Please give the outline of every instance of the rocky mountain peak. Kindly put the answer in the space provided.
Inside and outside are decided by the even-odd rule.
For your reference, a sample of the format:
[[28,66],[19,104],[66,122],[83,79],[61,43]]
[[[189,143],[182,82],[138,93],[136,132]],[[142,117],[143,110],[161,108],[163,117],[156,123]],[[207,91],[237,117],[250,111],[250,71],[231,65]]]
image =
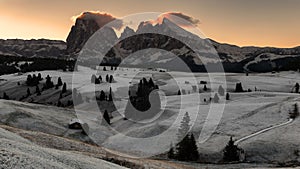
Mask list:
[[123,38],[129,37],[135,35],[135,31],[129,27],[127,25],[121,34],[120,39],[125,39]]
[[88,39],[100,28],[95,20],[86,19],[82,18],[77,18],[75,24],[76,25],[73,25],[69,34],[66,41],[67,43],[67,48],[66,52],[70,54],[79,52],[82,48]]

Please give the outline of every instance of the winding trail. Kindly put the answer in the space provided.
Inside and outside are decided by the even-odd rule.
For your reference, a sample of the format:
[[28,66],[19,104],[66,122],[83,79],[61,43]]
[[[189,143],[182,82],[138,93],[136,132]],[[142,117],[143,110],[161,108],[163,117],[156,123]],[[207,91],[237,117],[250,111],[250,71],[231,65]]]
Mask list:
[[273,129],[280,127],[285,126],[293,122],[295,120],[293,119],[289,119],[288,121],[277,125],[266,128],[256,132],[247,136],[243,137],[238,140],[235,141],[236,146],[237,145],[242,142],[256,136],[266,132]]

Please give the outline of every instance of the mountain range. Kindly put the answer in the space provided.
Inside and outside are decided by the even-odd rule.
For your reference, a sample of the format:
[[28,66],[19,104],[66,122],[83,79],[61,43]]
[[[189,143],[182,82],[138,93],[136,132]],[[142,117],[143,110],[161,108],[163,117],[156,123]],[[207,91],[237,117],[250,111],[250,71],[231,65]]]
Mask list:
[[[118,64],[123,60],[122,64],[126,64],[136,66],[141,64],[150,66],[155,66],[170,69],[167,65],[174,65],[177,57],[171,56],[175,54],[180,58],[194,71],[205,71],[204,65],[208,64],[212,65],[216,64],[221,61],[226,72],[268,72],[278,70],[294,70],[298,68],[294,63],[300,63],[300,47],[290,48],[260,47],[241,47],[234,45],[220,43],[211,39],[203,39],[196,35],[191,33],[175,24],[171,21],[165,18],[160,24],[153,25],[148,22],[141,22],[136,31],[127,26],[118,38],[113,28],[106,28],[104,34],[112,41],[117,43],[106,55],[107,58],[104,60],[104,64]],[[41,39],[37,40],[24,40],[18,39],[0,40],[0,55],[5,56],[12,56],[36,58],[38,57],[45,58],[57,58],[61,59],[76,58],[90,37],[100,28],[95,20],[89,20],[82,18],[78,18],[72,27],[68,36],[66,42],[62,41]],[[220,57],[219,61],[213,55],[211,47],[212,45]],[[139,53],[140,50],[158,48],[150,52]],[[197,56],[202,56],[200,61]],[[92,60],[90,57],[84,60]],[[129,59],[123,59],[129,56]]]

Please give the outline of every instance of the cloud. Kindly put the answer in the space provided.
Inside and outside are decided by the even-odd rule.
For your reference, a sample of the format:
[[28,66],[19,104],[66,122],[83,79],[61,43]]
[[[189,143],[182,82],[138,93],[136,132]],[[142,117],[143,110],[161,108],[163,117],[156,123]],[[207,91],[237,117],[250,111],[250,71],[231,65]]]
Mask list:
[[193,16],[189,16],[180,12],[169,12],[164,14],[162,14],[168,17],[172,17],[172,15],[179,17],[187,21],[188,22],[192,23],[192,24],[196,25],[200,24],[200,20],[192,17]]
[[123,24],[122,20],[119,19],[108,13],[105,13],[97,11],[87,11],[89,12],[84,12],[79,15],[71,17],[72,21],[74,22],[78,19],[89,20],[93,20],[97,23],[99,27],[103,27],[105,25],[109,23],[109,26],[119,30],[120,29],[122,28]]
[[161,14],[156,20],[148,21],[153,24],[157,24],[157,23],[161,24],[164,18],[166,18],[172,21],[178,25],[182,27],[191,27],[196,26],[200,24],[200,20],[192,17],[192,16],[187,15],[180,12],[168,12]]

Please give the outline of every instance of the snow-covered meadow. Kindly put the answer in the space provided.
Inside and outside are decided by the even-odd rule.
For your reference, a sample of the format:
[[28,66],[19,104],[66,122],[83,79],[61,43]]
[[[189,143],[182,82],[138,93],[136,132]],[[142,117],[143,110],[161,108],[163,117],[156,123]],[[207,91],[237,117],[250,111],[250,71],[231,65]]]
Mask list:
[[[220,116],[221,120],[216,129],[206,142],[198,144],[201,160],[208,162],[218,162],[222,157],[222,150],[231,136],[236,140],[264,129],[285,122],[289,120],[289,112],[294,104],[300,101],[299,94],[291,93],[296,82],[300,82],[299,72],[291,72],[248,74],[226,73],[228,74],[213,73],[210,78],[204,73],[168,72],[160,72],[155,70],[131,68],[119,68],[115,71],[111,71],[109,66],[105,72],[99,67],[99,71],[84,67],[79,67],[78,71],[74,72],[52,71],[41,71],[42,78],[49,74],[55,83],[60,76],[67,84],[67,88],[71,89],[72,85],[80,91],[84,97],[92,96],[95,89],[108,92],[111,86],[114,96],[114,103],[117,109],[113,112],[112,129],[106,126],[98,126],[98,117],[102,114],[95,109],[78,115],[90,124],[97,126],[97,130],[96,138],[98,143],[113,150],[132,155],[145,155],[166,152],[175,138],[173,134],[176,133],[184,112],[188,112],[193,123],[192,130],[198,138],[206,120],[213,120],[207,118],[209,110],[214,103],[203,102],[207,100],[217,92],[219,85],[226,87],[231,99],[226,101],[224,96],[220,96],[220,102],[215,104],[226,105]],[[248,139],[238,144],[247,152],[246,160],[258,162],[283,162],[295,159],[299,160],[299,156],[292,152],[298,152],[300,143],[299,119],[295,119],[291,124],[277,128]],[[6,124],[26,129],[47,132],[57,131],[61,128],[67,129],[67,124],[76,114],[70,110],[48,106],[50,110],[36,110],[33,105],[29,109],[19,108],[23,103],[14,102],[10,103],[1,101],[0,113],[3,124],[10,117],[17,118]],[[123,119],[122,111],[128,100],[128,87],[133,84],[138,83],[143,77],[152,78],[163,94],[161,100],[166,101],[165,110],[156,120],[146,124],[135,123]],[[26,91],[26,86],[18,86],[17,82],[23,83],[29,73],[21,75],[5,75],[0,77],[0,89],[12,97],[16,97]],[[124,135],[145,138],[155,135],[159,135],[170,128],[171,133],[166,133],[156,141],[155,146],[146,141],[135,141],[124,139]],[[113,75],[115,82],[96,85],[91,83],[92,73],[105,79],[106,74]],[[237,93],[233,92],[238,81],[242,83],[244,90],[251,89],[251,92]],[[53,90],[46,96],[41,96],[46,100],[53,95],[53,100],[57,99],[57,92]],[[203,90],[204,85],[199,81],[207,81],[208,92]],[[86,103],[77,107],[85,109],[92,103]],[[177,95],[178,89],[185,90],[185,94]],[[15,116],[16,111],[20,114],[28,114],[25,118],[21,115]],[[43,124],[47,125],[47,128],[42,128]],[[226,81],[222,80],[226,76]],[[55,130],[51,126],[56,126]]]

